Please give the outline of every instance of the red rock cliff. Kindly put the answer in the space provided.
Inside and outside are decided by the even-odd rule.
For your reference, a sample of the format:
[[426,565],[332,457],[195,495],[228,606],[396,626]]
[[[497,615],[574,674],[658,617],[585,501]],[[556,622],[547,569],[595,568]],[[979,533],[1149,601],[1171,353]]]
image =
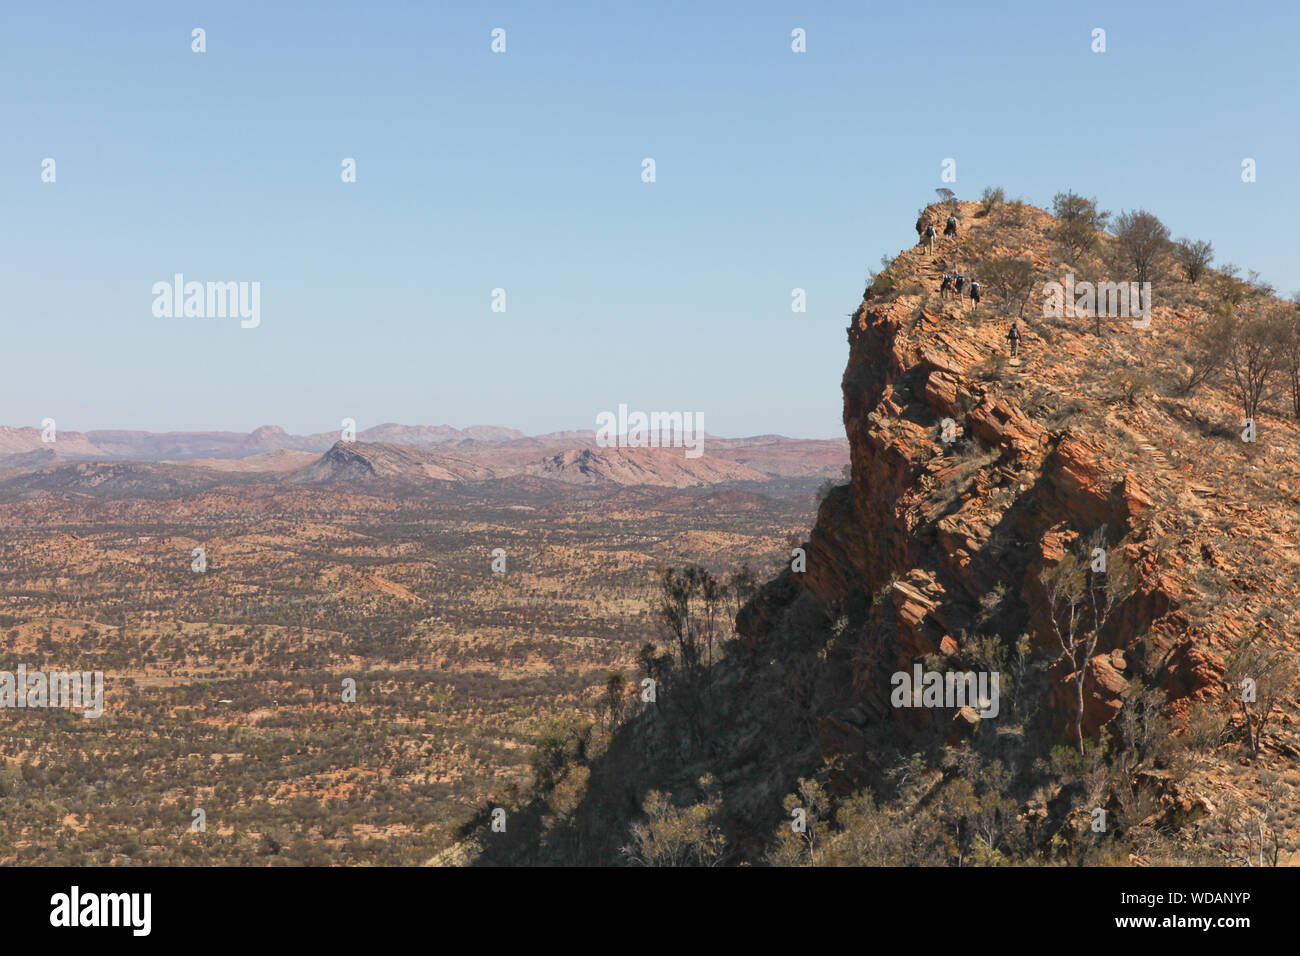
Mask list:
[[[994,624],[1005,639],[1027,632],[1055,664],[1050,706],[1062,727],[1073,718],[1076,698],[1051,630],[1041,576],[1083,535],[1103,525],[1134,567],[1135,585],[1112,617],[1086,670],[1085,730],[1092,735],[1117,713],[1139,649],[1179,713],[1191,699],[1221,690],[1225,648],[1260,615],[1260,602],[1241,599],[1262,588],[1248,577],[1249,554],[1238,555],[1239,589],[1213,598],[1206,592],[1206,554],[1222,555],[1225,518],[1249,529],[1249,515],[1267,508],[1244,488],[1231,461],[1216,475],[1205,458],[1242,452],[1192,431],[1190,424],[1216,412],[1231,420],[1230,399],[1212,389],[1193,402],[1152,394],[1139,401],[1116,392],[1112,379],[1127,370],[1164,373],[1192,306],[1157,305],[1151,329],[1135,330],[1127,319],[1109,319],[1100,337],[1091,318],[1044,320],[1041,292],[1031,296],[1022,317],[1023,349],[1019,363],[1008,363],[1006,335],[1014,310],[988,291],[977,311],[968,298],[940,300],[940,269],[974,271],[990,256],[1030,256],[1042,283],[1072,267],[1054,260],[1050,215],[1028,206],[1014,225],[979,215],[978,203],[963,203],[961,239],[944,241],[931,258],[921,248],[905,251],[865,298],[848,328],[849,358],[843,377],[844,423],[852,454],[852,480],[826,497],[807,545],[807,572],[785,575],[742,613],[737,625],[751,637],[766,630],[800,590],[816,597],[833,614],[848,601],[874,601],[872,618],[887,617],[893,645],[858,656],[863,661],[892,656],[904,670],[923,655],[956,649],[980,612],[980,600],[1000,586],[1009,594]],[[880,715],[889,687],[860,667],[847,691]],[[1271,435],[1291,463],[1283,486],[1295,504],[1297,445],[1295,427],[1278,422]],[[1285,557],[1296,525],[1261,521],[1260,548]],[[944,419],[951,419],[955,442],[942,441]]]

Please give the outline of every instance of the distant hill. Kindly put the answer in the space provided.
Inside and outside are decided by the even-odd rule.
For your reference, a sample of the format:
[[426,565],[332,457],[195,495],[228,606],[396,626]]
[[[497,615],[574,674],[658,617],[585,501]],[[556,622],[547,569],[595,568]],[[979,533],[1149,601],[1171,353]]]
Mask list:
[[411,447],[388,443],[345,442],[339,441],[316,461],[292,473],[289,477],[294,482],[345,482],[380,478],[422,481],[431,479],[450,481],[477,480],[495,477],[493,470],[469,459],[439,454],[427,448]]
[[76,462],[28,471],[11,471],[0,473],[0,497],[10,498],[34,491],[60,492],[98,497],[130,497],[151,498],[186,494],[238,480],[235,476],[216,470],[185,465],[133,462]]
[[567,451],[549,458],[540,464],[529,469],[531,473],[577,482],[609,482],[625,485],[641,484],[680,487],[736,481],[764,481],[769,475],[738,463],[710,456],[687,459],[680,449],[653,448],[641,449],[587,449]]

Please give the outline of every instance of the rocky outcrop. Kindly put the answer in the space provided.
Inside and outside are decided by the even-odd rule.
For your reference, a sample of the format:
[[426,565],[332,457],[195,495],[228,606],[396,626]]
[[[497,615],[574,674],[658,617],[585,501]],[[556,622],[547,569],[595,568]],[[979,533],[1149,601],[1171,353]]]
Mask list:
[[[889,642],[857,657],[877,661],[883,652],[900,670],[929,655],[958,653],[964,634],[992,630],[1009,642],[1028,632],[1046,657],[1057,656],[1048,703],[1061,727],[1071,725],[1077,707],[1072,669],[1052,634],[1042,574],[1058,564],[1084,535],[1102,527],[1134,569],[1133,588],[1116,608],[1085,668],[1084,730],[1093,736],[1118,713],[1134,667],[1134,650],[1145,640],[1158,660],[1158,680],[1177,712],[1182,704],[1216,690],[1224,669],[1214,632],[1192,628],[1183,607],[1197,595],[1172,568],[1160,516],[1183,481],[1158,454],[1136,468],[1123,449],[1135,427],[1124,422],[1125,408],[1042,418],[1043,411],[1081,403],[1061,382],[1027,360],[1008,376],[1003,337],[1010,320],[985,305],[973,316],[968,304],[937,301],[937,262],[904,251],[889,272],[903,294],[878,300],[869,291],[848,329],[849,357],[842,381],[845,429],[851,452],[851,481],[825,497],[807,545],[807,572],[783,575],[780,587],[767,587],[741,615],[737,627],[750,638],[766,632],[797,593],[813,595],[832,615],[853,604],[871,609],[860,629],[862,642]],[[845,693],[878,714],[888,691],[880,669],[859,667]],[[823,747],[844,743],[854,735],[838,723],[822,727]],[[1027,235],[1040,243],[1052,219],[1035,209]],[[966,237],[980,232],[974,204],[961,205]],[[1060,347],[1086,355],[1088,326]],[[1051,262],[1046,244],[1029,249],[1036,262]],[[1006,596],[994,615],[986,609],[995,592]],[[1046,395],[1031,412],[1024,398]]]

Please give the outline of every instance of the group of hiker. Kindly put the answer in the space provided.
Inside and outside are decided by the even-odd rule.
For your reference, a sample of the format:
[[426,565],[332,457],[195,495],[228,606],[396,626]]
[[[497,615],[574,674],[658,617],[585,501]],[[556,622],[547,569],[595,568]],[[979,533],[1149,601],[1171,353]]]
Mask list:
[[[926,246],[927,254],[931,254],[937,237],[937,231],[933,224],[925,224],[922,233],[922,240]],[[958,224],[955,215],[950,215],[946,221],[943,236],[956,238],[958,230]],[[918,229],[920,223],[918,219]]]
[[[973,308],[978,307],[981,297],[981,288],[979,282],[973,279],[968,280],[961,272],[951,273],[945,271],[941,273],[940,297],[945,300],[949,292],[954,292],[960,299],[964,289],[968,290],[973,304]],[[1010,353],[1012,357],[1017,357],[1021,336],[1017,319],[1013,319],[1012,325],[1007,337],[1010,345]]]
[[[977,308],[982,297],[982,290],[979,282],[968,278],[960,272],[943,271],[941,275],[940,294],[941,300],[945,300],[950,292],[955,294],[959,300],[966,291],[972,300],[973,308]],[[923,223],[922,219],[917,219],[917,229],[926,248],[926,255],[932,255],[938,233],[933,223]],[[1013,319],[1012,325],[1007,335],[1011,357],[1018,356],[1021,334],[1017,320]],[[943,232],[944,237],[956,238],[958,233],[958,222],[955,214],[950,214],[946,221]]]
[[942,277],[940,291],[941,300],[945,300],[950,292],[954,292],[959,299],[963,296],[963,292],[967,290],[975,308],[979,304],[982,292],[979,282],[972,279],[968,281],[966,277],[960,272],[950,273],[945,271],[941,273]]

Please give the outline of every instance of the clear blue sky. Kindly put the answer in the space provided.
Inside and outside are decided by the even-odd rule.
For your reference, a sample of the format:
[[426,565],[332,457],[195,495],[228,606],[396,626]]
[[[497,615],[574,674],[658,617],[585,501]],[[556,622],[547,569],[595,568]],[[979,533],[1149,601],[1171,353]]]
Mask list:
[[[912,241],[915,209],[934,198],[944,157],[957,159],[957,194],[973,199],[990,183],[1041,206],[1066,187],[1098,198],[1106,209],[1147,207],[1175,233],[1213,240],[1219,260],[1258,270],[1286,294],[1300,286],[1297,256],[1297,7],[1283,4],[1155,3],[608,3],[222,3],[6,3],[0,18],[0,320],[4,328],[0,424],[33,425],[52,415],[62,428],[238,429],[278,423],[298,433],[337,429],[339,421],[510,425],[531,433],[593,425],[601,409],[698,410],[711,433],[839,436],[846,318],[859,301],[867,269]],[[178,271],[191,280],[261,282],[261,327],[242,330],[237,319],[155,319],[151,286]],[[342,158],[356,158],[358,183],[340,182]],[[1240,182],[1242,157],[1257,160],[1258,182]],[[191,28],[207,30],[207,53],[191,53]],[[492,28],[507,30],[507,53],[490,52]],[[791,312],[792,288],[807,289],[808,312]],[[793,28],[807,30],[807,54],[790,52]],[[1090,52],[1093,27],[1107,30],[1107,53]],[[657,183],[641,182],[642,157],[656,159]],[[40,182],[43,158],[56,159],[57,183]],[[507,290],[507,313],[489,310],[495,287]]]

